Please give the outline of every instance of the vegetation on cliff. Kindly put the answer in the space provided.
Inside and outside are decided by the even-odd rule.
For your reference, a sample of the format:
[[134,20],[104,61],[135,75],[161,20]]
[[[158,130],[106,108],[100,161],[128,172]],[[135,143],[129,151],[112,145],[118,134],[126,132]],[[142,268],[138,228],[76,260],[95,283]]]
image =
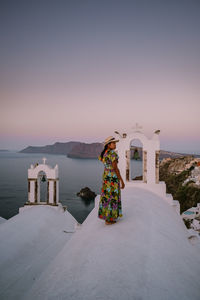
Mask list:
[[[181,213],[192,207],[196,206],[200,201],[200,186],[195,185],[191,180],[187,184],[183,185],[183,183],[191,174],[192,169],[193,169],[195,164],[193,156],[189,156],[187,157],[183,157],[169,160],[165,162],[160,164],[160,181],[165,181],[167,189],[167,193],[169,193],[173,195],[174,200],[178,200],[180,204],[180,213]],[[181,167],[184,170],[180,170],[180,165]]]

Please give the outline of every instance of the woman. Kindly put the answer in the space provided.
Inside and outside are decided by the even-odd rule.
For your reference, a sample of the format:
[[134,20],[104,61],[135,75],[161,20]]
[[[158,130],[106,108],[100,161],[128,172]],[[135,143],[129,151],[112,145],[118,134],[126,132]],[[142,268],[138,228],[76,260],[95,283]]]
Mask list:
[[105,140],[104,144],[104,148],[100,156],[99,155],[99,160],[103,162],[104,165],[103,182],[100,201],[99,206],[98,217],[105,220],[105,225],[110,225],[116,223],[116,219],[119,217],[122,217],[121,200],[120,182],[122,190],[125,186],[124,182],[120,174],[120,172],[117,166],[118,160],[118,154],[114,151],[116,148],[116,142],[119,142],[114,137],[110,136]]

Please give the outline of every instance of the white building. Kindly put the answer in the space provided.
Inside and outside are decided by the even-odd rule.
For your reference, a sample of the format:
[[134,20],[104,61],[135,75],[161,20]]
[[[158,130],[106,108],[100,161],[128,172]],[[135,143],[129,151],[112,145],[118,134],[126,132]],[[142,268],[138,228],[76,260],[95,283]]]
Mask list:
[[200,166],[195,166],[193,170],[191,171],[191,175],[184,181],[183,185],[187,184],[188,182],[193,181],[196,185],[200,185]]
[[187,210],[186,211],[181,214],[183,215],[181,215],[183,219],[188,220],[193,220],[195,218],[200,216],[200,202],[199,204],[198,202],[197,207],[192,207]]
[[[31,205],[46,204],[50,205],[57,206],[59,202],[59,184],[58,169],[58,165],[57,165],[53,168],[50,166],[46,164],[46,158],[43,158],[43,163],[41,164],[31,165],[29,170],[28,168],[28,201],[25,205]],[[47,184],[46,199],[41,199],[41,195],[40,190],[41,184],[40,184],[42,180],[47,181]]]
[[200,231],[200,220],[194,219],[191,224],[191,228],[192,228],[196,231]]
[[[119,168],[122,176],[125,181],[126,187],[137,187],[145,189],[153,192],[162,197],[171,205],[172,205],[178,214],[180,214],[180,205],[178,201],[174,200],[171,194],[166,194],[166,186],[165,182],[159,182],[159,162],[160,144],[159,135],[155,132],[151,138],[146,137],[137,125],[133,133],[124,135],[119,137],[119,144],[118,142],[117,147],[119,158]],[[130,152],[131,146],[134,140],[139,140],[142,144],[143,150],[143,176],[142,180],[132,180],[130,174]]]

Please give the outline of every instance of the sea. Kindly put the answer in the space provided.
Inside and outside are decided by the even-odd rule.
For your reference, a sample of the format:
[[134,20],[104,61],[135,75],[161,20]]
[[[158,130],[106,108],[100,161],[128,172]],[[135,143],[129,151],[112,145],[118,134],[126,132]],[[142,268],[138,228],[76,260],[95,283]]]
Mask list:
[[[103,168],[103,164],[97,159],[81,159],[69,158],[64,155],[38,154],[27,154],[14,151],[10,151],[6,152],[0,152],[0,216],[6,219],[8,219],[19,213],[19,208],[24,206],[28,199],[28,170],[31,164],[43,163],[43,156],[47,159],[45,163],[54,168],[57,163],[59,171],[59,200],[75,218],[79,223],[83,222],[94,207],[94,200],[85,200],[77,196],[77,194],[83,187],[88,187],[98,195],[101,191]],[[134,161],[134,170],[132,176],[138,176],[142,175],[142,161]],[[46,188],[47,183],[41,181],[41,193],[43,193]]]

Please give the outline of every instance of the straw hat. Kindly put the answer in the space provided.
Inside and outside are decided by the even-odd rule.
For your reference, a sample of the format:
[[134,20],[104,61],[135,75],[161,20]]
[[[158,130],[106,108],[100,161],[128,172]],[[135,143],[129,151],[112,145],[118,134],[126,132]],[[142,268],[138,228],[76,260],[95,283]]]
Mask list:
[[104,142],[104,146],[105,146],[110,143],[113,142],[119,142],[119,140],[117,140],[112,136],[110,136],[106,138]]

